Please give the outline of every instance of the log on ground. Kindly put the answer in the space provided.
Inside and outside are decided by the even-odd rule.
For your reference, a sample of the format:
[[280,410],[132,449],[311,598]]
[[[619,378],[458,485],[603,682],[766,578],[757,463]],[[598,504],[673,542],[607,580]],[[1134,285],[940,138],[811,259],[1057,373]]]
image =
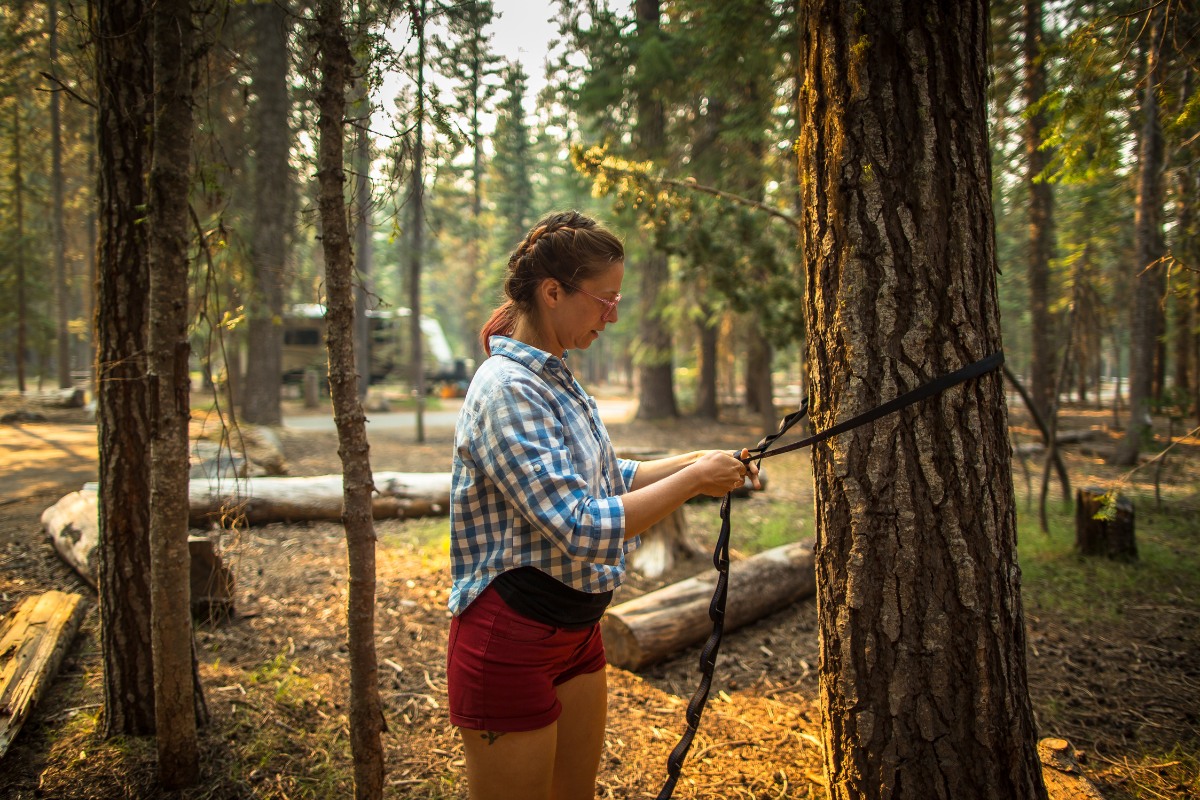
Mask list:
[[[231,527],[238,524],[252,525],[296,521],[340,520],[342,515],[343,491],[341,474],[309,477],[267,477],[226,480],[192,479],[189,486],[189,523],[194,527]],[[449,513],[451,473],[414,473],[380,472],[374,474],[375,493],[372,504],[374,519],[444,516]],[[86,483],[83,490],[95,492],[97,483]]]
[[24,598],[0,623],[0,757],[4,756],[17,733],[32,713],[57,671],[65,654],[76,634],[85,612],[85,606],[80,595],[52,591]]
[[[618,667],[636,670],[707,638],[713,628],[708,612],[718,576],[715,571],[675,583],[609,609],[600,623],[608,661]],[[724,631],[728,632],[754,621],[795,601],[815,594],[814,540],[809,539],[771,549],[731,564]]]
[[[98,553],[98,497],[94,490],[86,489],[66,495],[42,513],[43,527],[60,557],[95,589],[97,585]],[[190,535],[188,539],[190,559],[191,606],[194,615],[200,618],[221,618],[233,612],[234,585],[232,573],[222,560],[217,543],[210,535]]]
[[1068,741],[1058,738],[1046,738],[1039,741],[1037,749],[1049,800],[1104,800],[1096,786],[1084,774]]

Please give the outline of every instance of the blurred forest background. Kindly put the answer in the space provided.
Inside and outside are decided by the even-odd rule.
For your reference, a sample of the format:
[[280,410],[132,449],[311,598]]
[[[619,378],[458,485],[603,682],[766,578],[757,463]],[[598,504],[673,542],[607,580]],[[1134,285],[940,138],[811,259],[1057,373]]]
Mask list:
[[[803,75],[796,2],[759,0],[522,4],[502,13],[554,22],[541,76],[497,52],[492,42],[498,10],[491,2],[426,3],[363,3],[348,11],[355,59],[347,158],[358,292],[360,353],[371,351],[373,377],[427,392],[481,359],[475,333],[498,297],[508,251],[542,212],[573,206],[599,216],[624,235],[630,256],[622,319],[582,359],[585,382],[622,382],[638,391],[643,419],[691,413],[712,418],[723,401],[774,416],[770,398],[800,392],[803,312],[795,140]],[[1197,411],[1200,304],[1197,271],[1197,10],[1189,3],[1169,2],[1156,23],[1134,2],[997,2],[992,5],[991,139],[998,261],[1007,358],[1044,411],[1056,393],[1121,406],[1132,364],[1147,363],[1153,405],[1189,416]],[[311,322],[325,298],[315,184],[316,126],[310,9],[302,3],[212,3],[199,39],[193,152],[191,326],[194,377],[235,398],[247,421],[278,422],[280,386],[325,357]],[[0,283],[0,375],[8,388],[43,389],[88,383],[93,370],[97,223],[96,103],[87,8],[81,3],[15,1],[0,8]],[[426,320],[422,364],[416,368],[405,318],[415,297]],[[636,39],[637,15],[652,13],[660,23],[655,37]],[[1148,314],[1133,300],[1146,277],[1152,285]]]

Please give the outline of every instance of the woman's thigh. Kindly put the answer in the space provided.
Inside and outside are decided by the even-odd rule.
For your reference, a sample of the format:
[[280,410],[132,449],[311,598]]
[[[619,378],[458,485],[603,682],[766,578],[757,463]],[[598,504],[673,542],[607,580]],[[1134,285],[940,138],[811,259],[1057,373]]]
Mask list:
[[470,800],[512,800],[516,798],[529,798],[533,800],[551,800],[556,758],[557,722],[533,731],[503,733],[459,728],[464,744]]
[[595,797],[596,778],[604,741],[607,707],[607,685],[605,669],[601,669],[574,677],[555,688],[563,710],[557,722],[557,741],[553,769],[553,797],[557,800],[590,800]]

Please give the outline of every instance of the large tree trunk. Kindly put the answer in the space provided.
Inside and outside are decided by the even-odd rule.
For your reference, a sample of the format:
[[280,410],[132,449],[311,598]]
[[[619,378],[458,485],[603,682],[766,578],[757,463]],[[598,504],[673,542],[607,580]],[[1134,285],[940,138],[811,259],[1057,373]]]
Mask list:
[[287,29],[287,11],[282,3],[255,3],[251,7],[255,28],[255,64],[252,74],[252,87],[257,100],[251,107],[255,139],[253,222],[251,245],[253,290],[247,306],[248,328],[247,369],[241,391],[242,416],[245,421],[268,425],[281,424],[282,346],[282,325],[284,285],[287,258],[290,136],[289,123]]
[[1164,147],[1157,99],[1161,29],[1159,13],[1151,9],[1152,21],[1146,60],[1146,78],[1142,93],[1141,110],[1143,117],[1140,145],[1137,204],[1135,214],[1135,238],[1134,295],[1131,313],[1129,388],[1130,415],[1123,438],[1116,449],[1111,464],[1131,466],[1136,463],[1144,440],[1151,432],[1152,420],[1151,415],[1155,381],[1162,281],[1164,276],[1162,223],[1163,187],[1162,172]]
[[316,36],[320,60],[318,181],[327,287],[329,376],[343,470],[344,514],[349,567],[348,642],[350,661],[350,738],[354,764],[355,797],[364,800],[383,797],[384,764],[381,734],[386,728],[378,688],[378,668],[374,642],[375,568],[375,534],[371,512],[372,479],[363,409],[357,393],[353,339],[354,302],[352,287],[352,254],[344,197],[344,141],[345,95],[353,62],[344,29],[342,0],[321,0],[317,9]]
[[152,88],[148,7],[140,0],[108,0],[90,5],[97,63],[99,190],[97,366],[101,554],[98,569],[104,687],[103,735],[107,736],[153,734],[155,725],[151,642],[149,517],[150,491],[147,457],[150,438],[146,383],[147,311],[149,293],[148,226],[143,224],[148,198],[145,177],[149,170]]
[[1044,112],[1029,112],[1045,95],[1045,68],[1043,60],[1043,25],[1042,0],[1024,0],[1023,36],[1024,73],[1023,100],[1027,113],[1025,120],[1026,185],[1029,195],[1029,223],[1028,272],[1031,324],[1031,371],[1030,388],[1034,402],[1042,416],[1049,414],[1055,388],[1055,351],[1049,303],[1050,262],[1054,245],[1053,196],[1050,182],[1037,180],[1048,164],[1049,154],[1040,147],[1042,131],[1046,125]]
[[204,707],[200,688],[193,678],[193,639],[190,608],[191,561],[188,544],[189,428],[190,409],[188,273],[190,168],[193,134],[194,31],[190,0],[158,0],[153,12],[154,104],[153,153],[150,174],[150,283],[148,388],[151,419],[150,507],[152,602],[151,607],[158,779],[165,789],[178,789],[193,785],[199,778],[196,707]]
[[[646,255],[641,266],[641,296],[638,363],[639,385],[637,419],[651,420],[678,416],[673,379],[673,354],[671,333],[662,315],[662,295],[669,281],[669,264],[666,254],[657,250],[652,236],[646,247]],[[662,100],[655,96],[653,87],[646,81],[638,89],[636,130],[637,148],[641,159],[659,158],[664,145],[665,112]],[[635,0],[638,38],[647,42],[657,35],[660,24],[660,0]]]
[[[994,372],[913,408],[847,433],[815,448],[818,607],[821,648],[821,701],[829,794],[835,800],[890,798],[1045,799],[1027,685],[1010,450],[1001,375]],[[911,0],[863,16],[853,6],[805,2],[806,116],[800,137],[807,285],[808,365],[813,397],[812,424],[817,431],[1000,349],[986,108],[988,7],[980,1],[933,5]]]

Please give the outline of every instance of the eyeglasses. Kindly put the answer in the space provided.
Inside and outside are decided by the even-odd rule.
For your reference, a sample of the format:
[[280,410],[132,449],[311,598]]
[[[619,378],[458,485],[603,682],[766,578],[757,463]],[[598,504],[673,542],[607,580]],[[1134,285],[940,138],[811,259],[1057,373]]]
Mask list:
[[623,296],[618,292],[613,300],[608,300],[595,295],[580,288],[562,282],[562,285],[573,290],[581,293],[596,300],[605,306],[605,310],[601,318],[601,322],[609,322],[616,312],[617,306]]

